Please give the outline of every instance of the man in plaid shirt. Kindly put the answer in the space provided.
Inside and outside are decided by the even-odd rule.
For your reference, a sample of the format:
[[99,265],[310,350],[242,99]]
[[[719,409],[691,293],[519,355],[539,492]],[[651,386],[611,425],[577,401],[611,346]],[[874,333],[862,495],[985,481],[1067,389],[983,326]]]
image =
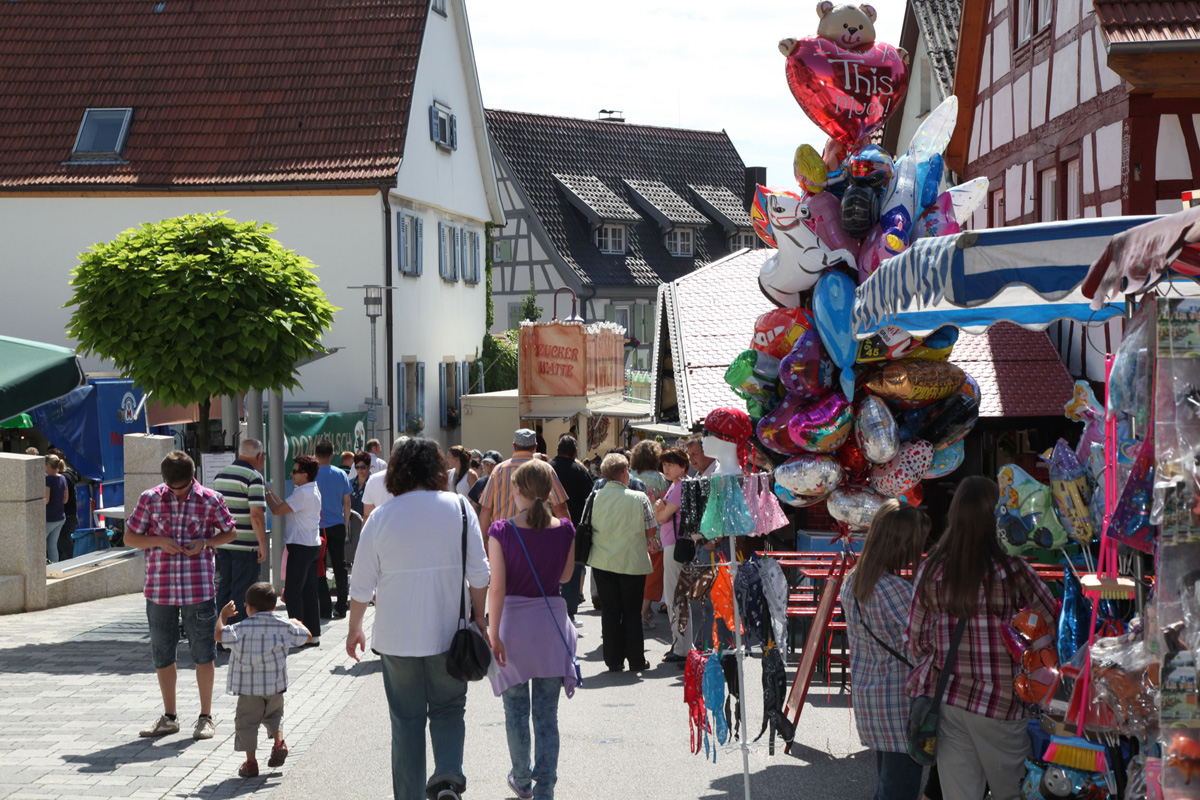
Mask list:
[[247,759],[237,772],[243,778],[256,777],[259,773],[256,757],[258,727],[263,724],[274,741],[268,767],[282,766],[289,752],[281,730],[284,696],[288,683],[286,660],[288,648],[302,646],[312,638],[308,630],[298,619],[288,619],[275,611],[278,596],[270,583],[260,582],[252,585],[245,594],[246,619],[229,627],[224,623],[237,612],[234,603],[230,600],[222,610],[214,634],[216,641],[226,643],[232,652],[228,670],[227,693],[239,696],[235,718],[235,749],[246,752]]
[[150,630],[152,655],[165,711],[141,736],[159,736],[180,731],[176,710],[176,652],[181,618],[196,672],[202,712],[193,730],[194,739],[210,739],[216,733],[211,708],[216,650],[213,630],[216,620],[213,549],[236,538],[235,522],[220,495],[196,483],[194,461],[183,451],[171,451],[160,464],[163,483],[143,493],[126,521],[125,544],[146,551],[145,597]]

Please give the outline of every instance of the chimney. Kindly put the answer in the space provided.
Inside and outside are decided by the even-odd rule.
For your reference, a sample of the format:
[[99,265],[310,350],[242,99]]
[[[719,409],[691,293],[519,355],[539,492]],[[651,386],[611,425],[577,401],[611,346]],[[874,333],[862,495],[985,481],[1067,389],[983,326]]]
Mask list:
[[601,121],[617,123],[624,123],[623,111],[615,110],[600,109],[597,121]]
[[744,171],[744,195],[743,200],[747,211],[753,204],[756,192],[757,185],[766,185],[766,167],[746,167]]

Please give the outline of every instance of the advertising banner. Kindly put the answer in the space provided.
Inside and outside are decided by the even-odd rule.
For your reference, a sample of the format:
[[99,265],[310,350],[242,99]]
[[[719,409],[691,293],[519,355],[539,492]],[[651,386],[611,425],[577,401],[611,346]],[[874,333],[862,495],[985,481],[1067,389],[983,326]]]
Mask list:
[[[295,457],[302,455],[314,455],[316,442],[326,438],[332,442],[335,454],[334,465],[341,464],[337,456],[343,451],[356,452],[365,448],[366,440],[366,412],[305,413],[284,414],[284,431],[285,437],[284,450],[286,462],[290,465]],[[269,431],[269,418],[266,425]]]

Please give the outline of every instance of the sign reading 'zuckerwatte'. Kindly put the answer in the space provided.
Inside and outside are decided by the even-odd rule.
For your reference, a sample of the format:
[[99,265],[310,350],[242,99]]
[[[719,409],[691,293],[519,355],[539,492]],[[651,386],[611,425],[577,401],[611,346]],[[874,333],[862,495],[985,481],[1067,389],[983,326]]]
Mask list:
[[524,396],[580,397],[584,395],[622,391],[623,374],[611,364],[614,354],[621,355],[623,342],[618,332],[609,325],[584,326],[575,324],[553,322],[544,324],[522,325],[520,332],[519,365],[519,391]]

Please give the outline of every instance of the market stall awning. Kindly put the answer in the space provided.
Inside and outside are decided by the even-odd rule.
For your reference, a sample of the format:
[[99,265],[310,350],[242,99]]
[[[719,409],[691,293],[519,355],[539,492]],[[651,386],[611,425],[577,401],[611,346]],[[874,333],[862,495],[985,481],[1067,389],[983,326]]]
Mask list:
[[1200,241],[1200,206],[1142,224],[1115,235],[1091,266],[1082,287],[1083,295],[1092,299],[1092,307],[1100,307],[1104,302],[1119,294],[1134,293],[1154,283],[1169,270],[1190,277],[1200,275],[1200,251],[1195,244]]
[[1077,220],[965,232],[951,236],[919,240],[901,254],[888,260],[856,290],[852,330],[855,339],[867,338],[886,325],[896,325],[915,335],[927,334],[946,324],[971,333],[981,332],[997,321],[1009,321],[1032,330],[1043,330],[1056,320],[1072,320],[1087,325],[1098,325],[1124,313],[1124,303],[1105,303],[1093,309],[1081,287],[1092,263],[1108,245],[1113,236],[1157,218],[1144,216]]
[[64,396],[85,382],[85,376],[74,351],[63,347],[8,337],[0,336],[0,421],[8,419],[51,400]]

